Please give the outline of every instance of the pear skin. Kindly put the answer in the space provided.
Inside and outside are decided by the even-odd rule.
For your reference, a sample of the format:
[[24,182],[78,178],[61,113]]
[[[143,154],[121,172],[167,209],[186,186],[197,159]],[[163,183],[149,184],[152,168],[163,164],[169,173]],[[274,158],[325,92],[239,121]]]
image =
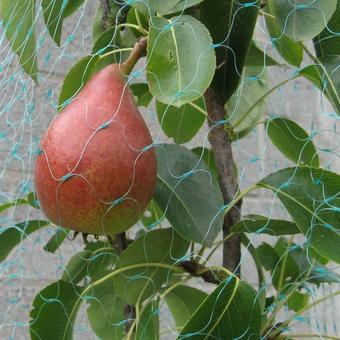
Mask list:
[[34,174],[35,191],[42,210],[51,222],[59,226],[84,233],[113,235],[127,230],[139,220],[152,197],[155,189],[157,171],[155,151],[149,131],[135,103],[132,95],[122,75],[118,63],[106,67],[94,75],[66,108],[61,111],[52,122],[43,137],[35,165]]

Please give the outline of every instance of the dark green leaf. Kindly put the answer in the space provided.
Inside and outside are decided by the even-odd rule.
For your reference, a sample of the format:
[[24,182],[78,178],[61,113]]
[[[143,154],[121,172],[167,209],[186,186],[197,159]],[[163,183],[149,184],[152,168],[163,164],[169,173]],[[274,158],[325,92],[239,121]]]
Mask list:
[[178,328],[180,329],[184,326],[204,300],[208,295],[204,292],[195,288],[183,285],[173,288],[168,294],[165,295],[165,300],[169,308]]
[[141,106],[148,107],[153,97],[149,90],[148,84],[146,83],[136,83],[134,84],[130,84],[130,88],[133,94],[136,99],[136,104],[137,106]]
[[295,291],[288,297],[287,302],[288,307],[296,312],[297,312],[301,310],[306,306],[308,305],[310,294],[308,293],[302,293],[298,291]]
[[114,27],[112,27],[100,35],[97,40],[96,40],[92,49],[92,53],[95,54],[102,55],[117,49],[119,40],[119,30],[118,30]]
[[55,233],[50,239],[44,247],[44,250],[51,253],[55,253],[55,252],[60,246],[67,236],[69,234],[70,230],[61,228],[58,228],[58,229]]
[[152,24],[149,34],[147,53],[147,66],[146,70],[150,91],[160,101],[166,104],[180,106],[193,101],[202,96],[212,80],[215,68],[215,54],[212,46],[212,41],[208,31],[196,18],[186,15],[168,19],[157,17],[153,17],[150,21]]
[[2,26],[5,27],[5,34],[14,53],[16,53],[19,57],[19,62],[27,74],[31,76],[34,81],[37,82],[37,76],[38,70],[37,63],[36,48],[35,25],[35,0],[1,0],[1,11],[3,18]]
[[260,1],[255,1],[249,4],[249,0],[228,0],[205,0],[201,6],[201,20],[208,28],[216,46],[217,68],[212,85],[214,89],[225,103],[237,89],[251,42],[259,10]]
[[[181,12],[185,9],[200,3],[203,0],[166,0],[168,1],[160,0],[147,0],[143,1],[134,1],[130,4],[137,9],[147,17],[152,16],[158,13],[162,15],[179,12]],[[126,3],[129,0],[125,0]]]
[[90,291],[88,301],[89,305],[87,312],[88,319],[92,329],[97,336],[99,338],[103,340],[121,340],[124,336],[125,324],[124,303],[115,293],[112,280],[109,280],[95,287]]
[[38,293],[33,302],[33,308],[30,313],[31,320],[30,323],[30,334],[32,340],[51,339],[51,335],[53,335],[53,340],[72,340],[73,327],[79,306],[78,302],[79,296],[82,292],[82,288],[72,284],[59,280],[46,287]]
[[40,208],[39,202],[34,192],[30,192],[27,196],[27,202],[33,207],[37,209],[41,209]]
[[141,220],[145,227],[149,228],[153,228],[160,224],[163,219],[164,219],[164,215],[155,200],[151,200],[141,219]]
[[148,267],[148,263],[152,262],[154,263],[173,264],[181,258],[186,253],[189,243],[183,239],[172,229],[157,229],[149,232],[137,239],[124,250],[117,261],[117,269],[129,266],[135,264],[146,264],[143,268],[128,270],[114,278],[114,284],[116,292],[124,301],[130,304],[136,304],[138,300],[143,301],[150,296],[156,293],[163,283],[169,279],[171,270],[159,267]]
[[64,80],[58,102],[60,110],[70,103],[73,98],[82,88],[90,78],[92,74],[93,68],[98,59],[98,56],[88,56],[82,58],[76,62],[67,74],[64,79]]
[[201,158],[205,161],[209,168],[212,172],[215,177],[217,177],[217,173],[216,166],[215,162],[214,155],[211,149],[209,149],[201,147],[197,147],[191,150],[200,158],[203,157]]
[[0,262],[4,261],[11,251],[15,247],[24,239],[30,234],[36,231],[41,228],[51,224],[47,221],[39,220],[28,220],[21,223],[14,224],[16,225],[11,227],[4,229],[6,228],[0,228],[2,231],[0,234]]
[[271,140],[278,150],[289,159],[297,164],[319,167],[319,155],[310,137],[306,131],[296,123],[288,118],[280,117],[267,120],[266,125],[266,131]]
[[[139,25],[138,20],[139,20],[142,27],[143,28],[147,31],[149,30],[149,24],[145,17],[142,13],[138,12],[136,8],[132,7],[131,7],[127,15],[127,23],[133,24],[138,26]],[[135,28],[131,28],[132,33],[137,37],[143,36],[142,35],[142,33],[136,29]],[[138,19],[137,21],[137,17],[138,15]]]
[[73,255],[67,264],[61,279],[64,281],[75,284],[79,283],[87,274],[88,268],[88,266],[91,261],[92,251],[87,250],[83,250]]
[[64,13],[64,17],[66,17],[70,16],[83,4],[85,0],[68,0],[66,7],[65,5]]
[[0,213],[1,213],[10,208],[19,205],[23,205],[28,203],[28,201],[24,199],[17,199],[17,200],[10,202],[4,203],[0,205]]
[[106,242],[99,241],[95,242],[90,242],[84,249],[92,251],[92,255],[88,264],[87,269],[87,274],[93,279],[101,273],[112,269],[116,262],[118,257],[116,250]]
[[111,27],[115,25],[117,21],[117,17],[120,8],[117,2],[111,1],[110,2],[110,12],[107,17],[107,21],[104,28],[103,23],[103,10],[101,1],[98,5],[97,9],[93,23],[93,29],[92,38],[93,42],[96,42],[101,35],[106,31],[105,27]]
[[275,47],[283,58],[290,64],[298,67],[301,63],[303,58],[303,47],[301,43],[295,42],[282,33],[280,28],[274,15],[273,5],[271,0],[269,0],[265,8],[266,15],[265,18],[266,26],[271,37],[272,42]]
[[261,186],[273,190],[284,205],[301,231],[305,234],[309,242],[319,254],[340,264],[340,238],[339,234],[340,224],[340,176],[327,170],[303,167],[295,167],[282,170],[268,176],[258,183]]
[[282,258],[287,255],[286,263],[283,277],[295,280],[302,277],[308,277],[308,281],[318,285],[321,283],[338,283],[340,279],[340,276],[321,264],[310,255],[308,248],[307,247],[307,252],[297,244],[293,243],[289,244],[284,238],[279,238],[274,248],[281,260],[280,261],[277,266],[275,274],[273,277],[274,284],[278,282],[280,273],[284,262]]
[[315,65],[310,65],[302,69],[299,73],[311,81],[325,94],[332,104],[336,112],[340,115],[340,70],[339,66],[340,62],[340,56],[326,56],[319,59],[320,63]]
[[223,282],[207,297],[184,327],[178,339],[184,339],[191,338],[196,340],[205,339],[223,339],[227,340],[238,339],[260,339],[261,311],[257,298],[256,293],[249,285],[233,276]]
[[160,207],[165,213],[166,217],[178,233],[186,239],[206,245],[211,246],[215,238],[221,230],[223,222],[223,206],[224,208],[223,198],[216,179],[207,166],[204,161],[200,161],[198,157],[192,152],[183,147],[172,144],[160,144],[157,149],[158,179],[156,190],[154,198]]
[[314,0],[311,2],[308,0],[296,0],[293,2],[289,0],[269,0],[269,6],[272,5],[272,13],[275,17],[275,19],[280,28],[280,35],[284,34],[294,40],[310,40],[322,31],[332,16],[336,8],[337,0]]
[[203,98],[200,98],[194,102],[186,104],[180,107],[173,106],[164,104],[158,101],[156,103],[156,108],[159,121],[162,129],[168,137],[172,137],[175,143],[180,144],[185,143],[191,140],[197,133],[202,126],[205,121],[206,116],[201,112],[205,110],[205,103]]
[[115,63],[120,63],[124,61],[127,57],[129,52],[110,53],[120,48],[121,44],[121,40],[120,33],[115,27],[111,27],[99,36],[92,49],[92,53],[99,56],[93,68],[93,74],[94,74],[108,65]]
[[151,301],[145,308],[140,317],[137,327],[136,336],[136,340],[159,340],[159,301]]
[[279,238],[274,247],[266,243],[264,243],[257,248],[257,252],[260,257],[263,266],[266,270],[271,272],[273,285],[278,289],[280,280],[282,280],[280,289],[286,290],[293,282],[306,278],[310,282],[318,285],[321,283],[337,283],[340,278],[337,274],[321,264],[310,255],[309,248],[306,253],[302,248],[294,243],[289,244],[284,238]]
[[248,215],[243,217],[242,221],[235,224],[231,229],[232,232],[237,232],[244,233],[242,232],[251,233],[261,234],[276,235],[288,235],[301,233],[300,229],[296,225],[295,223],[288,221],[283,220],[279,220],[257,215]]
[[272,57],[268,55],[262,50],[258,47],[256,45],[253,40],[250,46],[248,54],[245,62],[245,66],[252,67],[258,67],[275,66],[280,64],[272,58]]
[[340,55],[340,34],[339,36],[340,30],[340,1],[337,1],[337,5],[336,10],[327,25],[324,29],[318,36],[314,38],[314,44],[317,55],[320,59],[320,57],[335,55]]
[[57,45],[60,46],[60,41],[63,22],[63,6],[64,0],[42,0],[41,4],[46,25],[48,29],[50,35]]
[[274,248],[270,245],[266,243],[262,243],[256,250],[258,255],[264,268],[268,271],[273,271],[275,268],[280,259],[277,253]]

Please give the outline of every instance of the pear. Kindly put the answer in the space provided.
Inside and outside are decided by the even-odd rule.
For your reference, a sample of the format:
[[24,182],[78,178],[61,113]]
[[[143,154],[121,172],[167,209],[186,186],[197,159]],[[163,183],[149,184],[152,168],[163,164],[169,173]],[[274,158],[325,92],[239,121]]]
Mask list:
[[50,221],[57,225],[83,233],[113,235],[127,230],[139,220],[153,195],[156,183],[156,158],[151,136],[145,123],[135,104],[134,99],[122,75],[118,64],[113,64],[106,67],[93,76],[67,107],[60,112],[52,122],[43,137],[35,165],[34,174],[35,191],[41,208]]

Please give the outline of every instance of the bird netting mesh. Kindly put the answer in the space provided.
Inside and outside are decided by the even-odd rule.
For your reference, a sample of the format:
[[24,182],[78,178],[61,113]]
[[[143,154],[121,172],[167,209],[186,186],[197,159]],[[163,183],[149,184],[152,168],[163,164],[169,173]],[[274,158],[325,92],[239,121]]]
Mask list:
[[[339,338],[339,275],[340,179],[339,137],[340,53],[340,2],[324,0],[278,1],[179,1],[1,0],[0,123],[0,339],[70,339],[72,331],[75,339],[122,339],[127,326],[133,324],[136,311],[139,321],[134,336],[140,339],[251,339],[250,330],[262,321],[261,339],[278,339],[291,334],[298,338]],[[78,208],[67,215],[72,220],[77,213],[88,209],[86,192],[105,206],[97,230],[104,228],[104,219],[125,203],[130,207],[144,208],[130,192],[137,180],[133,175],[141,162],[153,149],[157,152],[158,172],[157,188],[154,198],[123,239],[132,255],[121,256],[112,244],[115,240],[87,230],[83,238],[65,228],[67,206],[63,206],[69,192],[67,185],[77,180],[74,202]],[[241,273],[241,282],[233,275],[219,281],[218,274],[204,276],[210,269],[221,265],[222,252],[221,248],[223,215],[229,206],[218,190],[218,183],[222,182],[219,162],[212,148],[214,130],[220,129],[230,136],[235,164],[234,173],[239,189],[232,198],[249,190],[249,194],[242,196],[242,208],[236,208],[244,222],[236,226],[242,233],[241,256],[233,274]],[[119,103],[102,121],[92,120],[90,106],[81,89],[96,71],[111,63],[124,62],[142,37],[148,37],[147,57],[142,56],[116,95]],[[79,113],[69,120],[74,124],[59,139],[59,146],[70,148],[77,160],[72,166],[55,168],[55,148],[40,143],[51,122],[78,101]],[[226,115],[221,121],[207,117],[210,106],[204,94],[214,75],[216,54],[218,70],[224,67],[223,57],[229,55],[227,85],[238,79],[236,91],[227,96]],[[51,224],[40,208],[39,197],[35,196],[34,167],[39,156],[45,161],[60,190],[60,197],[53,192],[47,180],[40,185],[58,204],[59,223]],[[117,118],[130,104],[126,93],[130,89],[154,141],[148,144],[138,142],[139,131],[128,132],[124,122]],[[106,173],[112,168],[78,167],[97,158],[97,167],[106,166],[106,146],[110,149],[110,139],[89,158],[86,151],[116,122],[121,147],[108,157],[118,169],[105,183]],[[238,56],[246,42],[247,31],[253,23],[242,21],[243,12],[257,10],[256,24],[243,70],[238,67]],[[116,270],[143,261],[151,266],[122,273],[98,286],[90,284]],[[235,7],[220,39],[212,39],[200,20],[210,29],[223,26],[227,19],[219,14],[229,7]],[[114,182],[132,184],[117,197],[101,196],[100,190],[119,185],[109,182],[119,175]],[[230,308],[230,323],[242,324],[248,331],[242,335],[233,326],[219,325],[216,320]],[[210,312],[194,324],[188,320],[210,293],[206,306]],[[108,95],[93,85],[95,105],[105,107]],[[260,322],[255,318],[248,324],[244,316],[252,313],[258,300],[262,301]],[[253,292],[247,292],[243,280],[255,288],[253,304],[243,309],[242,304]],[[180,273],[172,272],[169,266],[177,266],[188,272],[179,286]],[[131,164],[128,156],[118,154],[124,148],[136,153]],[[204,268],[201,273],[190,267],[195,259]],[[81,135],[84,123],[92,134]],[[281,171],[281,182],[270,176]],[[230,329],[227,337],[215,330]],[[164,262],[164,268],[158,268],[155,263]],[[243,34],[232,33],[236,26]],[[232,301],[226,306],[219,304],[223,301]],[[74,114],[73,108],[63,113]],[[254,331],[254,339],[261,337]]]

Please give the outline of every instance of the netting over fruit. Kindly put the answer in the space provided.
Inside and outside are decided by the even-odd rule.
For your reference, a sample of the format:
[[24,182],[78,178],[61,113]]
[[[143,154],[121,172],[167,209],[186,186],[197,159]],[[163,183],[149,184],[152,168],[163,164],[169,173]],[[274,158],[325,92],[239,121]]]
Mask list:
[[[340,146],[339,128],[340,98],[340,0],[203,1],[197,0],[114,0],[106,1],[74,0],[1,0],[0,119],[0,339],[71,339],[124,339],[239,339],[340,338],[339,322],[340,296]],[[232,239],[242,244],[238,263],[222,267],[223,239]],[[222,232],[223,223],[229,225],[229,232]]]

